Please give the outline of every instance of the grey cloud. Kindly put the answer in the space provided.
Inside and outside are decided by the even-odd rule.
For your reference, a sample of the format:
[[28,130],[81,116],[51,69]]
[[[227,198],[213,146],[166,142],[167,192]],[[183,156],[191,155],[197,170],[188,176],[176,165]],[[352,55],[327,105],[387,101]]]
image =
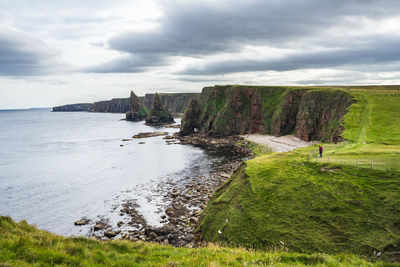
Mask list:
[[314,35],[332,25],[341,23],[343,17],[354,16],[364,16],[375,18],[396,14],[400,6],[399,1],[380,1],[376,0],[360,1],[333,1],[315,0],[293,1],[251,1],[230,1],[223,5],[198,2],[167,2],[170,4],[164,6],[165,15],[160,22],[160,28],[152,32],[142,33],[127,32],[119,35],[110,40],[110,48],[131,53],[157,53],[179,55],[207,55],[211,53],[240,51],[245,44],[264,44],[287,45],[306,36]]
[[388,69],[393,70],[393,62],[400,62],[400,38],[388,39],[384,39],[375,41],[363,46],[356,48],[351,47],[347,48],[335,49],[327,51],[306,51],[288,55],[278,59],[265,60],[259,59],[229,60],[214,62],[209,62],[202,65],[189,67],[178,73],[186,75],[213,75],[239,72],[262,71],[283,71],[314,68],[326,68],[342,66],[350,66],[354,68],[362,69],[362,66],[368,66],[380,64],[379,67],[381,71],[386,67],[381,64],[388,64]]
[[56,62],[59,55],[59,52],[46,46],[44,43],[21,32],[8,28],[0,27],[0,76],[17,76],[49,74],[62,67]]
[[[198,74],[213,75],[221,73],[244,71],[275,70],[285,70],[316,67],[317,68],[335,66],[349,63],[351,59],[355,59],[354,64],[364,64],[368,61],[375,62],[385,61],[397,56],[397,51],[391,50],[383,51],[363,48],[363,52],[352,49],[352,43],[358,43],[360,37],[356,36],[349,39],[332,37],[327,30],[335,26],[340,28],[347,27],[359,28],[363,18],[374,20],[398,16],[400,8],[400,1],[394,0],[366,0],[362,1],[354,0],[340,0],[336,1],[320,0],[313,0],[293,1],[289,0],[275,1],[253,0],[249,1],[239,1],[207,2],[167,1],[163,6],[164,16],[158,20],[160,26],[150,32],[125,32],[116,36],[109,41],[109,48],[130,54],[134,57],[151,57],[151,66],[144,60],[131,64],[112,61],[107,69],[106,64],[92,68],[93,71],[108,72],[131,72],[144,71],[147,67],[165,64],[165,58],[175,56],[194,57],[198,58],[221,53],[241,53],[245,45],[253,45],[268,46],[280,48],[302,48],[315,45],[322,46],[329,52],[308,52],[269,62],[251,59],[240,61],[212,62],[200,67],[192,67],[181,73],[185,74]],[[369,53],[366,58],[362,53]],[[353,21],[348,25],[350,17]]]
[[123,56],[119,58],[94,66],[82,69],[83,72],[106,73],[138,73],[146,71],[150,67],[163,65],[167,63],[167,58],[161,58],[156,55],[147,54],[149,55],[143,54],[145,55],[131,55]]

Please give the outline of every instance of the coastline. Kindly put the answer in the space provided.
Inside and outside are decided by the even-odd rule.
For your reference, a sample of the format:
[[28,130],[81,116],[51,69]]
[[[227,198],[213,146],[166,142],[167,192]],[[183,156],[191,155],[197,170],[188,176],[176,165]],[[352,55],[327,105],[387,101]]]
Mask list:
[[146,241],[172,245],[176,247],[193,247],[201,245],[201,237],[195,234],[202,211],[207,204],[212,194],[229,179],[230,175],[246,160],[251,158],[253,154],[247,146],[240,145],[238,141],[245,141],[242,137],[235,136],[220,138],[197,134],[182,137],[177,133],[165,140],[167,144],[184,145],[190,145],[202,148],[207,153],[214,156],[221,155],[226,156],[222,162],[214,163],[206,174],[199,171],[195,171],[188,175],[177,180],[161,180],[146,197],[150,202],[152,198],[161,197],[163,204],[158,207],[161,219],[159,226],[150,225],[142,214],[138,211],[139,205],[135,199],[128,199],[123,201],[120,215],[128,218],[128,223],[121,221],[115,226],[110,225],[106,220],[101,219],[95,222],[85,221],[84,217],[77,221],[85,225],[91,223],[88,235],[99,239],[126,239],[134,241]]

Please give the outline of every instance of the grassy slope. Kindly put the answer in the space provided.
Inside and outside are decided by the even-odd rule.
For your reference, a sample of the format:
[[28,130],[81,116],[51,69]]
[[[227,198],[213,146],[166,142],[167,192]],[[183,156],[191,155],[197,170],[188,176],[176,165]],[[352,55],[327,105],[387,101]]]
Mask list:
[[[354,97],[359,101],[351,107],[349,112],[344,119],[344,124],[345,130],[343,136],[352,142],[338,145],[325,145],[326,156],[330,157],[330,161],[340,162],[359,166],[370,167],[370,162],[373,161],[373,167],[383,170],[390,169],[395,169],[400,170],[400,116],[399,111],[400,95],[397,91],[391,90],[373,90],[375,91],[366,90],[353,92]],[[323,158],[327,161],[327,157]]]
[[359,257],[348,254],[343,254],[334,256],[321,254],[314,254],[310,255],[286,252],[281,249],[276,249],[268,252],[254,251],[237,248],[226,248],[214,246],[196,249],[184,248],[177,248],[148,243],[124,241],[98,241],[81,237],[69,238],[59,236],[43,231],[38,230],[25,222],[15,223],[8,217],[0,217],[0,266],[245,266],[300,266],[309,265],[332,266],[388,266],[381,262],[371,263]]
[[[203,213],[204,217],[200,229],[205,239],[210,241],[259,247],[266,247],[278,244],[282,241],[291,249],[304,252],[320,251],[334,253],[347,251],[371,256],[374,250],[386,250],[388,245],[400,246],[400,174],[398,170],[382,171],[340,164],[339,160],[350,160],[370,158],[389,161],[392,167],[399,163],[400,119],[398,112],[398,101],[400,94],[394,91],[360,91],[352,92],[359,101],[353,105],[345,119],[345,137],[354,142],[335,145],[324,145],[327,156],[337,161],[333,164],[306,161],[313,147],[286,153],[265,155],[249,161],[230,179],[226,185],[218,190]],[[389,252],[383,256],[391,257]]]

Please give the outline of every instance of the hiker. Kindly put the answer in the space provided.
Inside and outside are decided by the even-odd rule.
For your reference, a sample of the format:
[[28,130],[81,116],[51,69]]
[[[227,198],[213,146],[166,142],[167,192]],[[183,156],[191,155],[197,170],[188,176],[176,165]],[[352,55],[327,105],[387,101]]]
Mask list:
[[322,158],[323,151],[323,147],[321,146],[319,146],[319,150],[320,158]]

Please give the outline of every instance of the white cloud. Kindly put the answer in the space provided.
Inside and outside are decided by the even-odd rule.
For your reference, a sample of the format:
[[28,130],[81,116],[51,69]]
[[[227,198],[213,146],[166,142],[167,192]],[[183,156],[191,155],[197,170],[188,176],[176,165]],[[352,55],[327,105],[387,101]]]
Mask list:
[[252,0],[248,1],[189,1],[73,0],[69,1],[57,0],[21,1],[1,0],[0,8],[0,108],[11,107],[47,106],[73,102],[85,102],[129,95],[132,88],[139,94],[152,91],[172,91],[183,90],[200,91],[201,87],[218,83],[273,84],[332,84],[399,83],[400,55],[397,48],[400,40],[400,2],[393,0],[338,1],[312,0],[291,1],[287,0],[275,1]]

